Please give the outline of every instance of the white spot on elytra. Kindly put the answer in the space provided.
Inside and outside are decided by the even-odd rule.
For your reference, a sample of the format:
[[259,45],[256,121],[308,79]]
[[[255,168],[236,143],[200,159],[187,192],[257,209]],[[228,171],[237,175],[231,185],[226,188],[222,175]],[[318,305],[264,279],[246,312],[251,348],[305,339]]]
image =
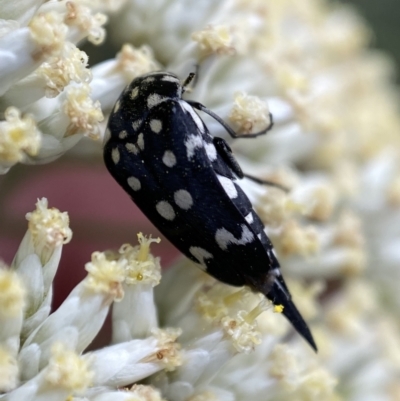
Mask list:
[[262,238],[262,233],[259,233],[257,236],[257,238],[261,240]]
[[164,99],[165,101],[165,97],[163,97],[158,94],[152,93],[154,94],[149,95],[147,99],[147,104],[148,108],[151,108],[157,105],[163,101]]
[[177,78],[171,75],[165,75],[162,77],[162,81],[175,82],[179,82]]
[[118,164],[118,163],[120,159],[120,153],[118,148],[113,148],[112,150],[111,157],[112,155],[112,159],[114,163],[114,164]]
[[173,167],[176,163],[176,158],[173,152],[169,150],[168,150],[166,151],[165,151],[163,156],[162,159],[163,163],[168,167]]
[[144,83],[149,83],[154,81],[155,79],[154,77],[150,76],[146,78],[141,82]]
[[217,152],[215,146],[211,143],[204,142],[204,146],[208,157],[211,162],[216,160],[217,158]]
[[152,119],[150,122],[150,126],[151,130],[155,133],[159,133],[160,132],[162,128],[162,124],[161,120],[156,119]]
[[166,201],[161,201],[156,204],[156,209],[159,214],[164,218],[167,220],[172,221],[175,217],[175,213],[172,206]]
[[191,159],[194,155],[195,149],[197,148],[201,148],[203,147],[203,143],[202,138],[198,135],[190,135],[186,141],[185,142],[186,149],[187,151],[187,155],[188,159]]
[[254,221],[253,214],[251,211],[249,214],[245,216],[245,220],[250,224],[252,224]]
[[125,146],[128,151],[136,155],[137,153],[138,155],[139,150],[135,144],[131,143],[126,143]]
[[179,103],[184,111],[185,111],[190,114],[200,132],[200,133],[204,134],[205,132],[205,128],[204,124],[201,119],[195,111],[194,111],[192,106],[186,102],[182,100],[178,102]]
[[138,136],[137,145],[142,151],[144,148],[144,138],[143,133],[141,133]]
[[137,97],[139,93],[139,89],[138,87],[134,87],[131,92],[131,95],[130,96],[132,100],[136,98]]
[[254,240],[254,234],[245,224],[241,225],[242,231],[241,238],[239,239],[235,238],[233,234],[224,228],[218,229],[215,235],[215,239],[219,247],[223,250],[227,250],[229,244],[243,245],[250,242]]
[[128,135],[126,130],[122,130],[119,134],[119,138],[121,139],[125,139],[127,136]]
[[141,184],[139,180],[135,177],[132,176],[127,179],[127,181],[128,185],[135,191],[137,191],[141,189]]
[[217,174],[217,177],[224,190],[231,200],[237,197],[238,195],[238,193],[234,184],[232,180],[226,177]]
[[120,106],[120,100],[116,100],[118,101],[116,102],[114,108],[113,113],[115,113],[119,110]]
[[184,190],[179,190],[174,193],[174,200],[177,205],[182,209],[186,210],[190,209],[193,204],[193,199],[191,195],[188,191]]
[[134,120],[136,121],[132,122],[132,127],[135,131],[138,130],[138,129],[142,123],[142,120],[141,119],[137,119],[139,120]]
[[189,252],[195,257],[202,266],[206,267],[205,259],[213,258],[213,255],[206,250],[200,247],[197,247],[193,246],[189,248]]

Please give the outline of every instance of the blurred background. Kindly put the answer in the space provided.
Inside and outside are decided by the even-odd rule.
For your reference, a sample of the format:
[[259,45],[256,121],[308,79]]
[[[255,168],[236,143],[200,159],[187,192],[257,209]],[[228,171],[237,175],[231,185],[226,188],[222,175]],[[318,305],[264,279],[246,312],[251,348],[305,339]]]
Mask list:
[[400,51],[400,2],[397,0],[382,0],[378,1],[370,0],[347,0],[341,2],[353,5],[359,12],[362,15],[373,32],[374,39],[371,46],[382,50],[389,54],[394,60],[396,64],[396,82],[399,83]]
[[[72,241],[64,247],[62,260],[56,281],[55,308],[85,275],[84,264],[89,261],[92,251],[116,248],[126,242],[137,244],[136,234],[141,231],[145,234],[159,235],[157,231],[138,210],[128,197],[107,172],[103,164],[101,154],[101,146],[84,140],[78,144],[78,147],[50,165],[36,166],[16,165],[7,175],[0,177],[0,256],[6,263],[10,264],[27,227],[24,215],[34,209],[36,200],[42,197],[48,198],[50,207],[55,207],[62,211],[68,211],[73,235]],[[373,38],[371,46],[388,53],[396,63],[395,79],[399,84],[400,52],[400,0],[354,0],[346,1],[358,9],[373,31]],[[88,53],[90,65],[115,56],[116,49],[107,41],[103,46],[97,47],[86,45],[81,48]],[[161,243],[153,248],[154,253],[162,257],[162,264],[165,268],[178,255],[164,238]]]

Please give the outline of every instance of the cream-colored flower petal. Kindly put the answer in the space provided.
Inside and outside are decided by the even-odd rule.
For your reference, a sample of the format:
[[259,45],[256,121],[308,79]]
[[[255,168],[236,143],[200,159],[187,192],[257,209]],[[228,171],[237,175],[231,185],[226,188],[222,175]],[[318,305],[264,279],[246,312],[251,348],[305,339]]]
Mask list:
[[41,372],[16,389],[10,392],[6,395],[5,399],[12,401],[23,400],[39,401],[65,399],[72,393],[80,393],[92,384],[93,373],[88,368],[88,363],[61,343],[57,343],[52,346],[49,363]]
[[61,255],[63,244],[71,240],[72,232],[69,227],[69,218],[66,212],[63,213],[54,208],[48,208],[48,203],[46,197],[36,202],[36,210],[27,214],[27,218],[29,222],[28,230],[23,239],[16,254],[12,264],[12,268],[18,275],[23,284],[26,291],[26,308],[24,312],[24,319],[22,333],[22,339],[25,340],[43,321],[49,315],[52,301],[52,283],[57,270]]
[[140,385],[134,384],[131,388],[124,391],[104,391],[103,394],[96,395],[90,400],[97,401],[166,401],[161,395],[160,391],[153,387],[145,385]]
[[101,385],[117,387],[121,387],[143,379],[163,369],[173,370],[182,363],[179,349],[179,345],[176,340],[180,333],[180,330],[156,330],[153,335],[142,340],[133,340],[114,345],[103,349],[86,354],[84,358],[94,372],[94,385]]
[[67,32],[67,28],[62,22],[61,15],[54,13],[36,15],[30,22],[29,27],[25,27],[14,30],[5,35],[0,38],[0,58],[2,67],[0,70],[0,95],[2,95],[15,83],[35,70],[47,57],[58,54],[63,48],[65,41]]
[[26,161],[28,155],[35,156],[39,151],[41,145],[42,139],[41,133],[38,129],[35,121],[30,114],[22,116],[19,110],[13,107],[8,107],[4,114],[5,120],[0,122],[0,174],[7,172],[10,167],[18,162],[22,162]]
[[118,343],[136,338],[144,338],[150,335],[153,329],[158,327],[157,309],[154,302],[153,287],[157,285],[161,278],[161,271],[160,260],[149,253],[151,243],[158,243],[161,239],[146,238],[140,233],[138,234],[139,246],[133,247],[128,244],[123,245],[119,251],[119,259],[127,261],[126,268],[126,277],[124,287],[125,296],[123,300],[113,306],[112,321],[113,319],[113,332],[112,343]]
[[8,352],[11,358],[17,355],[20,345],[20,335],[22,327],[25,305],[25,289],[21,280],[15,272],[0,266],[0,346],[4,352]]
[[0,390],[2,393],[6,393],[16,388],[18,384],[19,380],[19,370],[18,366],[17,361],[12,351],[6,349],[2,346],[0,346]]
[[[82,352],[92,341],[102,326],[107,315],[111,301],[123,297],[122,284],[125,277],[124,268],[124,262],[120,263],[107,260],[104,254],[94,253],[92,257],[92,262],[87,263],[86,268],[89,273],[85,280],[78,284],[59,308],[44,321],[28,338],[21,349],[20,362],[21,366],[26,366],[32,363],[31,354],[34,350],[38,367],[40,369],[47,365],[50,353],[51,344],[57,341],[66,344],[77,352]],[[24,375],[25,380],[31,378],[34,371],[30,371],[30,375]]]

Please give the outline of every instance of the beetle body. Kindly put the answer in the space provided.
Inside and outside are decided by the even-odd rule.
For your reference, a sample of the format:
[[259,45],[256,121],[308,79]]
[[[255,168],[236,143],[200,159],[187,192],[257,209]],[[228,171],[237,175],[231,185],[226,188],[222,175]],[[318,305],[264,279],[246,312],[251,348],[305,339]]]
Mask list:
[[110,117],[104,151],[105,164],[112,175],[149,219],[171,243],[208,273],[223,282],[235,286],[247,286],[266,295],[274,304],[283,306],[283,313],[315,350],[315,343],[307,326],[291,300],[290,294],[281,274],[279,264],[274,254],[272,245],[264,230],[264,226],[241,187],[235,183],[241,171],[223,138],[213,138],[191,103],[182,99],[183,87],[175,74],[156,72],[137,78],[125,89],[118,100]]

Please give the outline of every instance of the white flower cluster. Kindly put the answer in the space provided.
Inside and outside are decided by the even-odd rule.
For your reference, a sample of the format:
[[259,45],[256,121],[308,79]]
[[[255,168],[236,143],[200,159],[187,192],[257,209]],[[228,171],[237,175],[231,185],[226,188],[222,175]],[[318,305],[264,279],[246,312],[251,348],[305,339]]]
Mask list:
[[[48,209],[46,199],[37,201],[37,209],[27,215],[30,226],[9,270],[2,266],[0,273],[0,285],[2,292],[0,299],[1,324],[0,345],[1,354],[0,369],[2,373],[0,381],[0,400],[63,400],[72,394],[93,394],[89,398],[98,400],[97,396],[113,390],[100,390],[104,385],[116,388],[131,384],[165,368],[172,370],[181,363],[179,348],[175,341],[180,333],[179,329],[160,330],[157,325],[156,310],[153,300],[153,287],[160,281],[160,261],[149,253],[149,243],[159,241],[139,236],[139,247],[123,246],[118,253],[93,253],[91,262],[86,264],[87,277],[79,283],[57,310],[50,315],[52,296],[52,283],[59,264],[62,246],[72,238],[67,214],[54,209]],[[97,334],[104,322],[113,301],[118,302],[115,306],[113,316],[115,327],[112,346],[81,355]],[[148,392],[160,397],[157,392],[149,387]],[[143,391],[140,386],[134,388],[133,393]],[[135,271],[136,281],[131,281],[132,271]]]
[[[269,124],[271,112],[275,128],[264,137],[231,143],[244,170],[288,188],[262,187],[244,180],[242,184],[255,206],[273,242],[296,303],[310,325],[320,352],[315,356],[267,301],[243,289],[233,289],[215,282],[185,262],[178,263],[161,277],[159,261],[149,253],[149,245],[156,240],[139,235],[139,247],[123,245],[118,252],[94,253],[86,268],[88,276],[75,288],[56,312],[50,314],[53,282],[63,247],[71,238],[67,214],[48,208],[46,200],[38,201],[36,212],[28,213],[29,227],[10,269],[0,268],[0,400],[69,400],[80,401],[143,400],[206,401],[210,400],[388,401],[400,399],[400,342],[398,285],[400,277],[400,115],[399,100],[391,83],[392,65],[384,56],[366,49],[371,34],[352,8],[319,0],[230,0],[193,2],[189,0],[94,0],[54,1],[22,0],[17,3],[0,0],[0,173],[6,173],[15,163],[48,163],[74,147],[84,137],[101,138],[103,115],[108,115],[121,91],[133,78],[160,68],[177,73],[182,78],[197,68],[198,80],[189,97],[206,105],[242,133],[256,132]],[[78,47],[86,39],[99,46],[104,38],[107,19],[108,46],[117,56],[88,68],[88,56]],[[95,351],[84,352],[102,326],[112,303],[112,338],[110,346]],[[216,121],[204,118],[212,135],[227,136]],[[76,157],[85,157],[85,152],[71,152]]]
[[86,38],[96,44],[102,43],[105,33],[103,26],[107,19],[104,14],[96,13],[89,7],[72,1],[46,2],[26,0],[19,2],[18,6],[7,6],[7,2],[1,2],[0,16],[2,19],[0,34],[0,113],[5,115],[5,121],[0,123],[0,168],[3,173],[17,162],[34,162],[54,160],[76,144],[83,135],[98,137],[100,133],[99,122],[104,119],[99,100],[89,96],[91,90],[88,85],[92,78],[87,55],[75,45]]

